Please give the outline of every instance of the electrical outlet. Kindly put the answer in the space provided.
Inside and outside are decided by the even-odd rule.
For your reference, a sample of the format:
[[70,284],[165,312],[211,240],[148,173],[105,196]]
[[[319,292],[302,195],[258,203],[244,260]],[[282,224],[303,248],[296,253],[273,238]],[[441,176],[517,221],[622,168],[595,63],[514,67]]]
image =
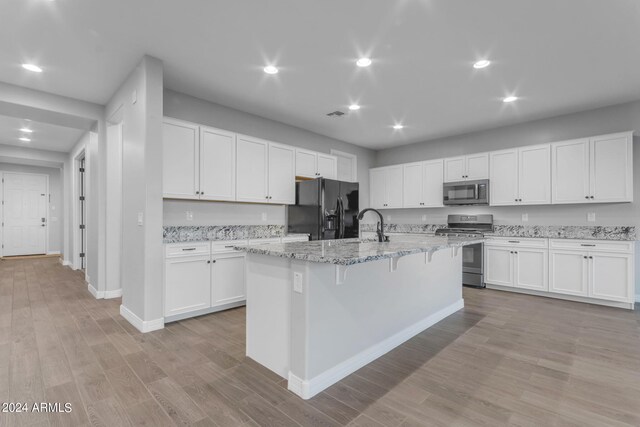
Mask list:
[[267,214],[266,212],[262,212],[261,217],[262,221],[267,221]]
[[137,224],[138,226],[142,226],[144,222],[144,213],[142,212],[138,212],[137,217]]
[[134,90],[132,93],[132,104],[136,104],[137,100],[137,90]]
[[389,214],[386,219],[386,220],[389,224],[391,221],[391,217]]
[[427,215],[422,215],[422,217],[421,217],[423,222],[426,222],[427,220]]
[[522,222],[528,222],[529,220],[528,214],[527,213],[523,213],[522,216]]
[[298,272],[294,272],[294,279],[293,288],[294,292],[296,292],[302,294],[303,292],[303,277],[302,273]]
[[193,221],[193,212],[191,211],[186,211],[186,220],[189,221]]
[[590,222],[595,222],[596,220],[596,216],[595,212],[591,212],[587,213],[587,221]]

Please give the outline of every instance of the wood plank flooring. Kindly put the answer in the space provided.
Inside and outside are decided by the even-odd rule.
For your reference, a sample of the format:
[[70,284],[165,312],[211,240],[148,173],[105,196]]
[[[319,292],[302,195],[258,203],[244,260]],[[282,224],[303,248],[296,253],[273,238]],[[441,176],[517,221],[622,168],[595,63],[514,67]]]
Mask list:
[[61,266],[54,258],[0,260],[0,402],[70,402],[74,408],[71,413],[0,413],[0,426],[405,426],[607,426],[640,425],[640,313],[490,290],[464,289],[465,308],[306,402],[287,391],[284,380],[245,357],[244,308],[173,323],[160,331],[142,335],[118,315],[120,300],[95,300],[87,291],[82,274]]

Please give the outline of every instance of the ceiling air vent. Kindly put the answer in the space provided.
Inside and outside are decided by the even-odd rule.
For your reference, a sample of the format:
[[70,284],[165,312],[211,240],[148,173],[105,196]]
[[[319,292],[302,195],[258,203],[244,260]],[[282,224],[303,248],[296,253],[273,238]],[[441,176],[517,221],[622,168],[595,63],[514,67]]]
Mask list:
[[327,116],[332,117],[340,117],[344,115],[345,113],[341,111],[335,110],[337,111],[332,112],[327,114]]

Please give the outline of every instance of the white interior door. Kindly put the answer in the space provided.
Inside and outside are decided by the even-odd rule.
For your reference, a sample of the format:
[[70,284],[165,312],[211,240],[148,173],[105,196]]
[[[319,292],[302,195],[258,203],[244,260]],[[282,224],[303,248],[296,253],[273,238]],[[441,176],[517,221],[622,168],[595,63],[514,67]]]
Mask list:
[[46,254],[48,190],[48,177],[44,175],[15,173],[3,173],[4,222],[3,237],[3,256]]

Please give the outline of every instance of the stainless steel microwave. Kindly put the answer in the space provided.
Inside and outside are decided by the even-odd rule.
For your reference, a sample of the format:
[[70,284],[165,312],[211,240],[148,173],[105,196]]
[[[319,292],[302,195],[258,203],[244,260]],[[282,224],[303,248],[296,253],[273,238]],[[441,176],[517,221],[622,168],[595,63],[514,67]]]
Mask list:
[[444,183],[443,188],[443,205],[489,205],[489,180],[476,180],[474,181],[465,181]]

